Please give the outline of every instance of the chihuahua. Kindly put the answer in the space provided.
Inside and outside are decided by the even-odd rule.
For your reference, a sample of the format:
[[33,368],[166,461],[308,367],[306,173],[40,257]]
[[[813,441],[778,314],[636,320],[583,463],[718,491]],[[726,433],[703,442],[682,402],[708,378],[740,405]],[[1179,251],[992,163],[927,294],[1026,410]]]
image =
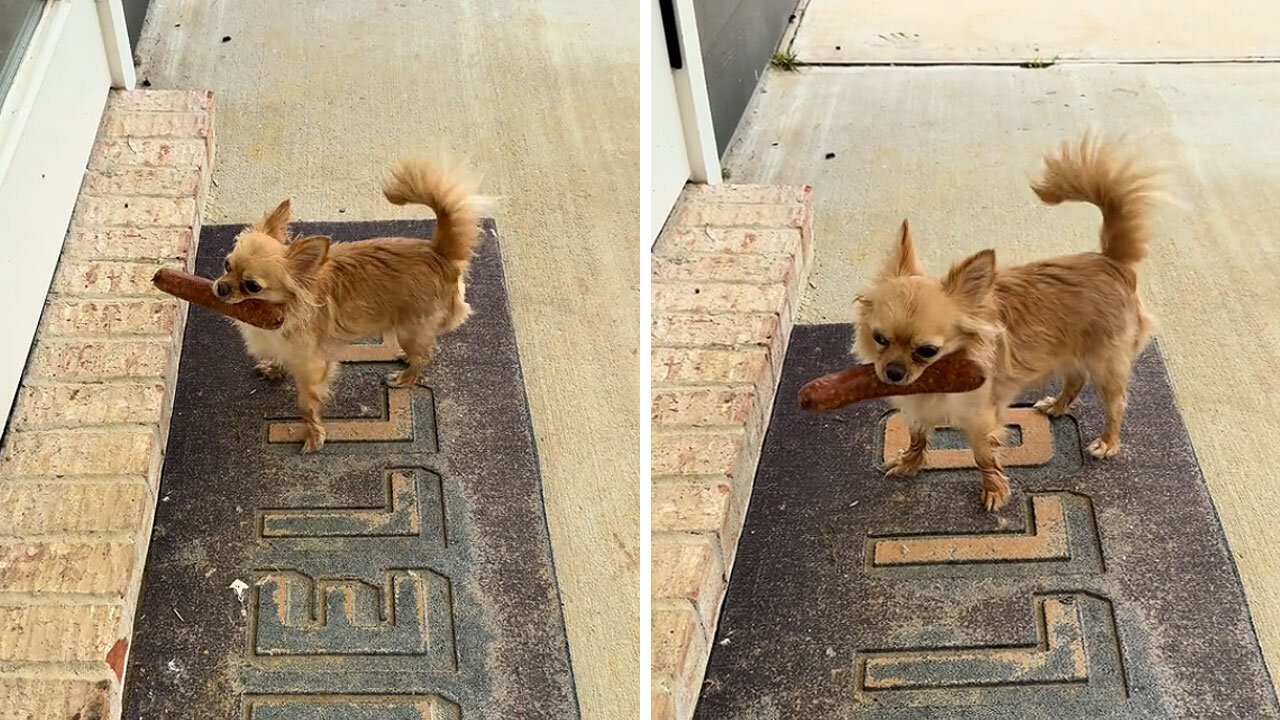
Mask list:
[[997,270],[995,251],[986,249],[958,262],[941,280],[926,275],[917,259],[908,222],[904,221],[889,260],[871,286],[856,297],[857,329],[853,351],[863,362],[874,363],[876,375],[886,383],[909,385],[932,363],[950,354],[963,354],[983,367],[987,381],[976,392],[905,396],[893,399],[910,430],[909,447],[886,465],[889,476],[913,476],[921,468],[930,434],[936,427],[954,427],[964,432],[980,473],[982,502],[989,511],[1001,507],[1011,494],[999,454],[1005,434],[1004,411],[1024,391],[1057,377],[1063,384],[1060,394],[1040,400],[1034,407],[1050,417],[1066,414],[1086,382],[1094,383],[1107,413],[1101,435],[1086,448],[1095,459],[1116,455],[1133,362],[1148,342],[1156,324],[1138,297],[1136,267],[1148,252],[1156,174],[1121,156],[1114,146],[1087,135],[1079,144],[1067,143],[1046,158],[1042,176],[1031,188],[1046,205],[1083,200],[1101,209],[1100,251],[1065,256]]
[[465,298],[465,275],[479,238],[479,214],[473,206],[470,185],[459,174],[422,163],[408,162],[397,165],[383,184],[383,194],[392,204],[423,204],[435,211],[437,220],[431,241],[395,237],[336,243],[326,236],[296,237],[290,234],[290,201],[286,199],[268,215],[239,234],[213,289],[217,296],[230,304],[253,298],[284,306],[285,322],[278,330],[267,330],[236,322],[249,352],[258,362],[257,371],[274,379],[286,372],[295,379],[298,408],[306,426],[303,453],[318,452],[326,441],[322,414],[335,368],[332,352],[344,345],[385,332],[394,332],[408,366],[387,376],[391,387],[414,385],[423,366],[431,360],[437,336],[461,326],[471,312]]

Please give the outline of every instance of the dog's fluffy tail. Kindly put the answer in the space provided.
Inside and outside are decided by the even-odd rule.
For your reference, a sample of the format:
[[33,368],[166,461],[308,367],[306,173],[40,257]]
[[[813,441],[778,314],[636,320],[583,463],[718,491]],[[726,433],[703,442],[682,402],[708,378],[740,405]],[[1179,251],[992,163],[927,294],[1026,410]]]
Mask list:
[[454,264],[460,271],[466,267],[473,254],[479,238],[479,210],[472,197],[473,183],[461,169],[447,169],[438,165],[421,161],[406,161],[397,164],[383,184],[383,191],[387,200],[396,205],[409,203],[426,205],[435,212],[437,219],[432,242],[437,253]]
[[1040,180],[1032,184],[1032,189],[1045,204],[1054,205],[1067,201],[1091,202],[1101,210],[1103,218],[1100,234],[1102,254],[1124,265],[1134,265],[1146,257],[1151,233],[1151,213],[1153,204],[1158,196],[1155,172],[1136,165],[1133,159],[1120,156],[1114,147],[1088,133],[1079,144],[1064,142],[1058,151],[1045,157],[1045,168]]

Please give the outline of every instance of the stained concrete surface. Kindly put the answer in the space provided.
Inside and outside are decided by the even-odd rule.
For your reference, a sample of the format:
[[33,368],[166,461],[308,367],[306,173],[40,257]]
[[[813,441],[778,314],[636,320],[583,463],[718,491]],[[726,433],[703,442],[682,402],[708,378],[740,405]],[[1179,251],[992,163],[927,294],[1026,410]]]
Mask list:
[[378,192],[379,180],[387,165],[402,155],[447,149],[485,172],[484,192],[503,197],[497,211],[513,315],[540,458],[549,526],[583,718],[636,716],[638,664],[638,413],[638,40],[638,7],[581,0],[547,0],[517,4],[488,0],[416,2],[385,0],[284,0],[268,3],[197,0],[154,0],[139,49],[139,77],[155,87],[211,89],[217,106],[217,152],[205,223],[248,222],[289,196],[300,220],[347,220],[422,217],[423,209],[390,207]]
[[1260,65],[1061,66],[1044,69],[969,67],[921,68],[806,68],[797,73],[770,71],[725,161],[734,183],[811,183],[815,189],[815,267],[798,322],[848,322],[853,294],[871,278],[903,217],[910,217],[922,262],[936,273],[967,253],[994,246],[1002,264],[1096,248],[1099,215],[1091,206],[1043,207],[1027,187],[1044,151],[1092,126],[1130,136],[1129,144],[1156,162],[1168,163],[1170,187],[1182,204],[1163,207],[1149,258],[1140,267],[1141,287],[1160,324],[1159,336],[1178,401],[1237,564],[1268,664],[1280,668],[1280,538],[1274,531],[1279,504],[1280,424],[1274,385],[1280,367],[1280,245],[1274,226],[1280,199],[1280,147],[1274,140],[1275,119],[1280,111],[1280,66]]
[[1276,0],[1228,0],[1210,3],[1185,2],[1172,4],[1158,0],[1080,0],[1069,3],[1014,2],[999,0],[809,0],[792,49],[802,62],[843,63],[1028,62],[1070,59],[1135,61],[1160,60],[1273,58],[1279,56],[1273,25],[1280,6]]

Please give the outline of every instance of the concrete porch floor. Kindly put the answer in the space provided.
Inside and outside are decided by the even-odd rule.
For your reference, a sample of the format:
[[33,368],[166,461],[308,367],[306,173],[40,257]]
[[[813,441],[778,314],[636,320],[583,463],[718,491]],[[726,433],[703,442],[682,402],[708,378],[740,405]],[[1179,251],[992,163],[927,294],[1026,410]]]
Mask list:
[[1280,371],[1280,247],[1271,221],[1280,198],[1280,151],[1271,137],[1280,98],[1280,68],[1275,65],[1128,65],[1084,64],[1035,69],[975,67],[809,67],[793,73],[770,70],[725,162],[734,183],[812,183],[815,194],[815,268],[799,322],[849,322],[853,294],[871,278],[903,217],[910,217],[922,261],[935,273],[969,252],[994,246],[1001,263],[1095,249],[1099,216],[1092,206],[1044,208],[1027,187],[1043,152],[1093,126],[1114,133],[1129,133],[1131,144],[1155,162],[1169,163],[1173,189],[1186,205],[1163,210],[1151,256],[1140,269],[1144,295],[1162,324],[1159,334],[1178,400],[1242,578],[1264,653],[1273,669],[1280,660],[1280,569],[1273,560],[1280,546],[1273,529],[1280,488],[1274,480],[1280,457],[1273,377]]
[[213,89],[219,103],[219,152],[204,218],[206,224],[248,222],[289,196],[298,220],[354,220],[422,216],[387,204],[377,188],[386,166],[399,157],[444,148],[485,172],[484,193],[503,197],[496,212],[517,335],[540,458],[549,525],[582,715],[590,719],[637,715],[638,627],[638,587],[638,421],[636,409],[638,315],[638,44],[636,8],[605,8],[589,0],[543,0],[514,8],[495,0],[429,3],[289,0],[264,4],[195,0],[155,0],[138,52],[139,77],[154,87]]

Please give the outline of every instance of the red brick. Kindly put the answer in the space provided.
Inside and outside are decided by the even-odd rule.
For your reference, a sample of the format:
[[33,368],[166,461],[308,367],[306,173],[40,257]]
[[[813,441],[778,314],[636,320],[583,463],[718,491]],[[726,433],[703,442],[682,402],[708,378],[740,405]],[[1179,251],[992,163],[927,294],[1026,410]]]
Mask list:
[[194,92],[187,90],[149,89],[137,89],[133,90],[112,90],[109,99],[108,112],[164,111],[171,112],[190,112],[211,110],[213,106],[213,94],[208,91]]
[[208,143],[201,139],[176,139],[100,138],[94,146],[89,163],[89,169],[125,166],[159,166],[180,167],[191,166],[206,167],[208,160]]
[[669,347],[684,346],[724,346],[753,345],[767,347],[773,343],[778,328],[779,316],[771,313],[748,313],[713,315],[697,313],[654,313],[651,318],[651,334],[653,345]]
[[171,369],[171,361],[175,359],[172,340],[78,340],[50,338],[37,343],[28,372],[31,379],[71,382],[97,381],[117,379],[145,379],[166,377]]
[[0,720],[90,720],[94,719],[107,720],[120,717],[120,689],[118,683],[106,676],[110,671],[103,666],[103,679],[65,678],[37,676],[0,677],[0,697],[6,700],[0,704]]
[[653,257],[651,266],[652,276],[655,281],[730,282],[747,282],[759,284],[788,283],[794,272],[795,263],[794,258],[786,256],[708,254],[700,254],[676,257]]
[[193,234],[191,228],[112,228],[106,229],[83,228],[70,230],[63,248],[65,256],[77,260],[119,260],[152,262],[157,264],[167,260],[185,260],[192,254]]
[[121,478],[123,479],[80,482],[61,480],[38,481],[8,480],[0,484],[0,536],[29,537],[59,533],[139,533],[146,526],[151,508],[146,478]]
[[651,468],[653,476],[674,475],[693,475],[730,477],[739,469],[744,438],[743,431],[696,433],[681,430],[676,432],[654,432],[651,441]]
[[173,168],[169,167],[129,167],[125,168],[109,168],[91,171],[86,174],[83,191],[92,195],[137,196],[148,196],[182,198],[194,198],[198,195],[202,178],[202,172],[196,167]]
[[26,593],[33,592],[96,594],[125,597],[137,556],[137,549],[132,542],[114,541],[90,542],[61,541],[41,542],[24,540],[0,540],[0,592]]
[[678,717],[687,717],[692,713],[702,681],[709,649],[692,604],[685,601],[662,600],[653,602],[651,628],[653,672],[660,675],[668,675],[675,680],[672,689]]
[[797,204],[768,204],[703,203],[695,202],[678,209],[670,222],[674,226],[692,227],[696,226],[778,228],[800,228],[804,217],[804,207]]
[[78,227],[107,227],[111,226],[134,227],[190,227],[194,225],[197,213],[195,197],[153,197],[137,195],[112,195],[106,196],[84,195],[79,200],[71,223]]
[[37,478],[51,476],[150,476],[159,459],[157,441],[154,430],[145,428],[123,430],[89,431],[35,431],[7,433],[0,451],[0,477]]
[[0,662],[102,662],[116,641],[128,634],[128,628],[124,627],[124,609],[120,603],[62,606],[52,605],[0,607]]
[[153,137],[182,138],[207,137],[211,129],[211,116],[204,111],[186,112],[135,110],[126,110],[119,108],[107,112],[103,124],[103,131],[106,136]]
[[693,603],[698,612],[701,626],[705,628],[714,628],[720,599],[727,585],[721,560],[718,539],[714,536],[684,533],[668,533],[654,536],[652,543],[652,578],[653,598],[685,599]]
[[710,314],[739,313],[781,313],[786,304],[787,286],[782,284],[756,284],[672,282],[654,282],[652,286],[652,308],[655,313],[686,312],[702,312]]
[[12,427],[21,430],[46,428],[159,422],[164,409],[165,385],[161,382],[117,383],[75,383],[67,385],[31,385],[19,390],[13,413]]
[[755,389],[748,387],[688,388],[655,390],[652,395],[651,420],[655,426],[677,426],[711,427],[739,425],[747,422],[751,417],[756,394]]
[[694,478],[675,480],[654,478],[651,489],[651,502],[652,528],[653,532],[670,531],[721,533],[730,512],[730,484],[715,478]]
[[112,261],[65,262],[59,269],[53,283],[53,292],[68,295],[98,295],[116,298],[123,296],[149,297],[153,299],[165,297],[152,285],[152,278],[157,270],[163,267],[176,267],[175,262],[154,263]]
[[654,385],[667,384],[732,384],[743,383],[755,385],[767,377],[769,373],[767,352],[764,348],[750,347],[739,349],[663,348],[654,348],[651,353],[651,380]]
[[686,187],[684,197],[691,203],[788,204],[805,202],[810,189],[806,186],[751,185],[745,184],[722,184],[713,185],[701,184],[691,184]]
[[41,332],[53,336],[80,335],[158,335],[170,337],[175,331],[179,315],[179,307],[176,300],[162,299],[92,299],[80,300],[73,297],[62,297],[50,301],[45,309]]
[[677,257],[692,253],[731,254],[751,254],[769,256],[796,256],[802,252],[803,244],[802,232],[799,228],[776,229],[760,229],[709,227],[698,228],[675,227],[663,233],[656,244],[655,255]]

